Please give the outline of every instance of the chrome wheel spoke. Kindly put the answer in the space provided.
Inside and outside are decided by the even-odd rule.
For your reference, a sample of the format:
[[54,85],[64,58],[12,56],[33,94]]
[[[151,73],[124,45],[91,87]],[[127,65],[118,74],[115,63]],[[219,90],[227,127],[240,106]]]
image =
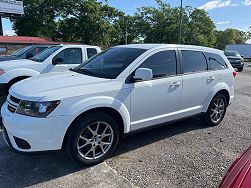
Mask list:
[[86,157],[92,150],[93,147],[91,147],[85,154],[84,156]]
[[93,131],[91,127],[88,126],[87,129],[91,132],[94,137],[95,135],[95,131]]
[[111,145],[111,143],[107,142],[102,142],[103,145]]
[[96,152],[95,154],[96,150],[96,148],[97,147],[93,146],[93,151],[92,149],[93,153],[93,160],[95,158]]
[[102,153],[105,153],[104,146],[105,145],[100,144],[100,147],[102,151]]
[[95,130],[96,135],[98,135],[99,125],[100,127],[100,122],[98,122],[97,125],[96,132]]

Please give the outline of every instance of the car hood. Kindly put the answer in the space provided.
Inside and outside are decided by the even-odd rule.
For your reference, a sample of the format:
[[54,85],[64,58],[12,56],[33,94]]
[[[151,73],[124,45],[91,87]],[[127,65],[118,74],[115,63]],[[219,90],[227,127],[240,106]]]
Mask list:
[[10,56],[12,55],[8,56],[0,56],[0,62],[5,61],[15,60],[22,59],[22,58],[14,56]]
[[77,73],[70,71],[65,71],[63,72],[54,72],[33,77],[22,81],[12,86],[10,90],[10,94],[20,99],[25,100],[30,100],[37,101],[43,98],[43,100],[58,100],[64,98],[77,96],[90,94],[99,92],[103,92],[109,89],[109,90],[116,86],[116,84],[111,84],[110,79],[99,78],[85,75]]
[[227,56],[228,59],[239,60],[243,59],[241,58],[243,57],[235,56]]
[[6,71],[11,70],[17,68],[23,68],[31,66],[35,64],[39,64],[37,62],[30,60],[24,59],[20,59],[18,60],[14,60],[1,62],[0,64],[0,68],[5,70]]
[[219,188],[238,187],[250,187],[251,181],[251,167],[250,169],[251,163],[251,147],[248,149],[239,156],[231,165],[227,171],[226,175],[223,178],[220,184]]

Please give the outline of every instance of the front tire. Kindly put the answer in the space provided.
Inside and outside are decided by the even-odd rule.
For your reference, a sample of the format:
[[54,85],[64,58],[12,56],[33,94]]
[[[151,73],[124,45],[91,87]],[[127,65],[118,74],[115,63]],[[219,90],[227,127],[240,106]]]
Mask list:
[[74,161],[82,165],[86,165],[88,166],[97,164],[103,161],[112,154],[116,147],[118,143],[119,139],[119,130],[118,125],[115,119],[109,115],[105,113],[100,112],[96,112],[82,117],[75,122],[74,127],[70,131],[66,139],[65,146],[65,150],[68,156]]
[[220,93],[215,96],[214,97],[211,102],[206,113],[203,117],[202,120],[209,126],[216,126],[221,123],[225,115],[227,107],[227,101],[226,97],[222,94],[221,95]]

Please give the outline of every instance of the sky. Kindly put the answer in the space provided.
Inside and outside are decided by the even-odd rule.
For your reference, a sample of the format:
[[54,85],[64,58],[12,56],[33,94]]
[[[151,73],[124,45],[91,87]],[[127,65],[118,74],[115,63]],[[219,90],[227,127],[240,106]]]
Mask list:
[[[184,6],[191,6],[195,8],[198,8],[206,10],[211,18],[214,22],[218,30],[224,30],[227,28],[234,28],[242,30],[246,32],[250,26],[251,28],[251,0],[183,0]],[[118,9],[123,11],[127,14],[133,15],[137,10],[137,8],[144,6],[156,6],[155,0],[108,0],[108,4]],[[5,35],[13,35],[15,34],[12,28],[10,21],[7,19],[3,19],[3,29]],[[173,6],[180,6],[180,0],[163,0],[168,3],[169,3]]]

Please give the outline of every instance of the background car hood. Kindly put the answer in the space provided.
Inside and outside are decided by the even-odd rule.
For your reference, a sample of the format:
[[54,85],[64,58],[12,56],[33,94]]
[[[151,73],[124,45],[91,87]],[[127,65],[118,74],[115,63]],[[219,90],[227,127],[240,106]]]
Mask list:
[[113,86],[107,86],[111,79],[106,79],[89,76],[77,73],[70,71],[65,71],[63,72],[56,72],[44,74],[27,79],[20,82],[12,86],[10,90],[10,94],[18,98],[25,100],[33,100],[37,101],[46,96],[51,98],[55,97],[57,100],[66,97],[70,96],[70,97],[94,93],[103,91],[111,88]]
[[235,56],[227,56],[228,59],[232,59],[241,60],[242,58],[243,57]]
[[0,62],[5,61],[15,60],[22,59],[22,58],[14,56],[10,56],[12,55],[8,56],[0,56]]
[[34,61],[25,59],[20,59],[18,60],[4,61],[0,63],[0,68],[6,70],[6,71],[17,68],[23,68],[28,67],[32,65],[38,64],[40,64]]

